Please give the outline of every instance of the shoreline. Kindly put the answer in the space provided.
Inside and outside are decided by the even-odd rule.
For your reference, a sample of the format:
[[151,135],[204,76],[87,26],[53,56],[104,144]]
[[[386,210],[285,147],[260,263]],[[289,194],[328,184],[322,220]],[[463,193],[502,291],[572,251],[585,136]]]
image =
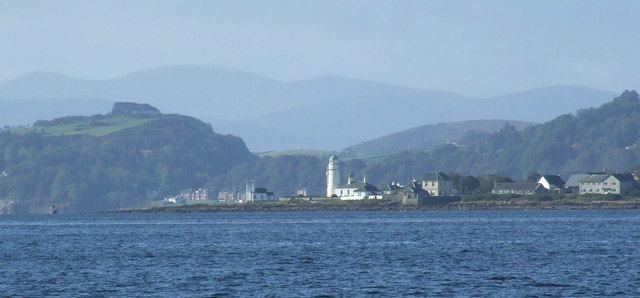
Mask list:
[[168,206],[128,209],[113,211],[108,211],[104,213],[196,213],[219,212],[320,212],[324,211],[347,212],[369,212],[392,211],[400,212],[423,211],[469,211],[534,210],[635,210],[640,209],[640,200],[596,201],[579,202],[573,201],[540,201],[518,200],[516,201],[489,201],[457,202],[446,204],[417,206],[413,205],[403,205],[399,202],[391,201],[349,202],[333,202],[329,203],[323,202],[272,203],[253,203],[226,205],[196,204],[190,205]]

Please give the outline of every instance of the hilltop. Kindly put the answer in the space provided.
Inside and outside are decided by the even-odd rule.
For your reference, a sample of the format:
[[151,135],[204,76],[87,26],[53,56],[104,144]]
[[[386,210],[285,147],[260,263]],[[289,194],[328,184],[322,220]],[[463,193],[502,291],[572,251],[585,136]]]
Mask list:
[[20,134],[37,133],[47,136],[78,135],[103,136],[125,129],[143,125],[148,122],[163,117],[158,109],[147,104],[140,104],[124,102],[117,102],[113,104],[111,112],[105,115],[99,114],[91,116],[70,116],[48,120],[41,120],[37,121],[30,127],[21,127],[11,130]]
[[215,133],[210,125],[191,117],[173,114],[167,115],[148,105],[129,103],[116,103],[110,113],[102,115],[68,117],[36,122],[31,129],[5,130],[0,133],[0,184],[0,213],[44,213],[51,204],[55,204],[66,213],[106,210],[137,206],[183,189],[200,186],[210,179],[241,163],[252,161],[258,157],[250,153],[241,138]]

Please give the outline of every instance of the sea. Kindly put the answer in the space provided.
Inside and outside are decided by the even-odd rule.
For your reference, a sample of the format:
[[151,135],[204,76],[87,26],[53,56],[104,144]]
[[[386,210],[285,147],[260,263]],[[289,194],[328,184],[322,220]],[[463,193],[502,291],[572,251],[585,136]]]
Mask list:
[[510,297],[533,296],[619,296],[640,297],[640,211],[448,211],[444,212],[337,212],[113,214],[16,216],[0,215],[0,296],[177,297],[306,297],[493,296]]

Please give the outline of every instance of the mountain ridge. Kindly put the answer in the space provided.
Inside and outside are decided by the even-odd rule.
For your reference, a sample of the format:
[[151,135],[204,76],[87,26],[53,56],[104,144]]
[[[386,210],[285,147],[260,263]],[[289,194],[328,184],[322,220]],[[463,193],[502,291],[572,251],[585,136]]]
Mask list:
[[514,125],[518,130],[522,130],[530,126],[537,125],[537,123],[499,119],[480,119],[478,120],[470,120],[455,122],[444,122],[433,124],[419,126],[371,140],[347,147],[343,150],[346,154],[359,156],[378,155],[386,155],[409,150],[421,150],[430,149],[438,145],[444,144],[448,142],[459,142],[464,135],[472,131],[479,133],[490,133],[498,131],[507,124]]
[[[163,110],[195,117],[212,122],[217,131],[244,136],[247,143],[253,151],[281,150],[291,148],[312,148],[324,150],[337,150],[360,142],[425,124],[480,119],[504,119],[543,122],[561,114],[598,105],[613,97],[614,93],[591,88],[564,86],[537,88],[534,93],[520,92],[489,98],[474,98],[447,91],[431,90],[407,87],[361,79],[355,79],[337,76],[324,76],[292,81],[282,81],[251,73],[232,69],[204,66],[167,66],[138,71],[102,80],[74,80],[73,77],[42,72],[0,84],[0,98],[104,98],[113,102],[120,101],[147,102]],[[23,123],[39,120],[33,116]]]

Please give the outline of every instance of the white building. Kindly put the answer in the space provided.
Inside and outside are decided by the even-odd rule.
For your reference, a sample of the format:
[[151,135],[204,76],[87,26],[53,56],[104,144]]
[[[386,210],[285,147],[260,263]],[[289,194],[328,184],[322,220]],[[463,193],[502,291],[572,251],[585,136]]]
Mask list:
[[274,201],[274,196],[273,192],[268,192],[266,188],[256,188],[253,180],[249,180],[246,184],[245,195],[245,202],[251,202],[270,201]]
[[210,199],[209,194],[210,196],[210,192],[208,189],[204,189],[200,188],[201,189],[187,189],[180,191],[179,195],[177,196],[184,200],[189,201],[205,201]]
[[634,188],[636,182],[631,174],[595,174],[583,179],[579,183],[579,194],[626,194]]
[[327,197],[331,197],[336,196],[336,189],[340,183],[340,170],[338,157],[332,154],[329,159],[329,163],[327,167],[326,175],[327,179]]
[[556,175],[542,175],[537,182],[538,183],[542,185],[546,190],[559,193],[564,192],[565,187],[565,183],[564,181],[560,176]]
[[375,186],[366,182],[366,177],[363,178],[363,181],[353,181],[353,180],[350,174],[348,178],[347,184],[340,186],[335,189],[335,194],[342,200],[352,200],[375,199],[382,199],[382,192]]

